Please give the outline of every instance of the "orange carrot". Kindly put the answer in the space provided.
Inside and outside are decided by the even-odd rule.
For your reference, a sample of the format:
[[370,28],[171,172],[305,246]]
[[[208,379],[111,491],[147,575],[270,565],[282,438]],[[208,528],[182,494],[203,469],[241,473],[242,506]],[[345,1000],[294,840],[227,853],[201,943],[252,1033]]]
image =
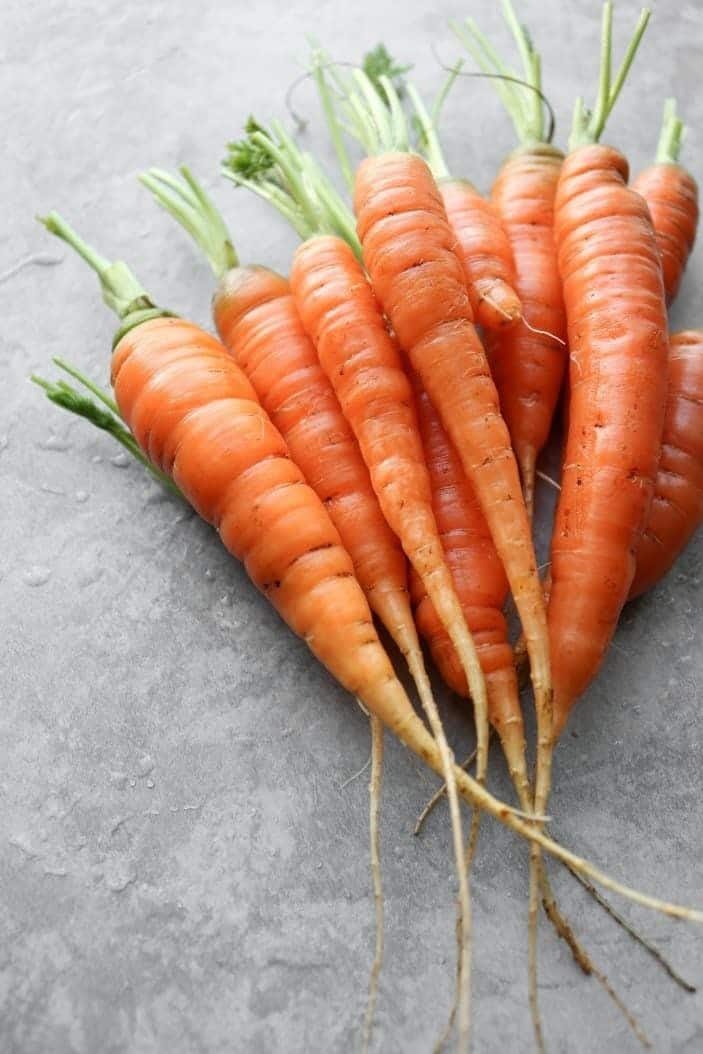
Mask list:
[[566,322],[554,240],[554,198],[564,154],[549,142],[549,133],[545,133],[541,88],[540,59],[524,29],[518,22],[510,0],[503,0],[504,14],[515,36],[524,64],[524,85],[518,84],[516,74],[505,66],[471,19],[452,27],[484,71],[499,79],[493,80],[514,123],[520,146],[504,161],[490,194],[514,257],[516,275],[515,289],[522,305],[523,320],[505,330],[488,334],[486,343],[489,360],[520,469],[528,512],[532,515],[537,458],[548,437],[566,366]]
[[[439,416],[418,377],[413,375],[420,428],[432,487],[433,505],[442,544],[467,621],[472,630],[486,678],[489,719],[498,732],[523,809],[530,809],[531,795],[525,759],[525,737],[512,649],[508,643],[506,622],[501,609],[507,596],[508,583],[478,501],[467,480],[460,459],[446,433]],[[427,641],[443,679],[459,695],[467,695],[467,683],[453,647],[419,578],[411,573],[411,589],[418,628]]]
[[679,162],[679,155],[686,128],[676,114],[675,99],[668,99],[665,105],[663,123],[655,163],[642,171],[632,183],[632,188],[643,196],[648,205],[659,247],[667,302],[671,303],[676,297],[687,261],[694,244],[698,220],[698,188],[695,179]]
[[688,330],[673,335],[669,341],[667,401],[660,460],[654,486],[654,494],[647,524],[637,549],[635,574],[629,593],[630,600],[650,589],[668,572],[703,520],[703,331]]
[[[219,342],[199,328],[157,307],[123,262],[109,263],[85,243],[55,212],[43,221],[49,230],[71,245],[98,274],[106,303],[118,314],[121,323],[115,338],[112,369],[119,409],[133,430],[144,456],[160,458],[157,467],[175,481],[186,498],[216,526],[225,545],[238,557],[284,619],[335,676],[413,752],[441,776],[445,768],[440,749],[413,710],[375,633],[369,608],[355,578],[350,559],[318,498],[304,481],[282,439],[255,398],[252,387]],[[607,887],[672,916],[703,921],[703,915],[630,890],[534,828],[462,770],[455,767],[456,780],[466,801],[487,811],[500,822]]]
[[[591,116],[577,105],[570,154],[564,163],[557,193],[555,229],[568,323],[570,354],[569,426],[551,552],[550,638],[553,658],[555,741],[563,730],[572,706],[599,670],[633,580],[636,551],[649,514],[661,444],[666,398],[667,321],[658,250],[647,207],[640,195],[627,186],[628,168],[625,158],[615,150],[596,143],[627,72],[649,17],[644,12],[612,90],[609,69],[602,76],[598,102]],[[604,5],[604,54],[609,57],[612,7]]]

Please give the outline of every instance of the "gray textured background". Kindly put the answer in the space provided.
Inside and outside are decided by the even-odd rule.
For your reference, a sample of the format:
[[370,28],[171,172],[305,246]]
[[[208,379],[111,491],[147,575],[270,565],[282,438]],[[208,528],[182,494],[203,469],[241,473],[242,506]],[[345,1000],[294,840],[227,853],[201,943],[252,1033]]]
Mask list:
[[[4,3],[0,74],[5,161],[0,169],[1,377],[0,728],[0,1050],[12,1054],[349,1051],[357,1045],[372,945],[366,777],[341,786],[367,759],[370,740],[363,715],[283,627],[205,526],[119,457],[112,441],[46,404],[25,377],[62,353],[105,382],[113,324],[86,269],[34,224],[33,214],[57,206],[105,253],[127,257],[157,298],[207,325],[211,277],[186,240],[134,180],[144,166],[188,161],[209,183],[231,222],[242,257],[286,268],[295,239],[265,207],[217,180],[217,161],[250,112],[273,117],[304,53],[303,33],[315,30],[340,58],[354,59],[380,38],[417,65],[416,80],[430,91],[439,81],[431,41],[449,58],[457,54],[444,23],[462,4],[407,2],[399,18],[394,0],[348,6],[333,2],[119,3]],[[584,700],[557,755],[553,809],[561,836],[618,876],[688,904],[701,901],[701,541],[652,595],[627,609],[605,670]],[[411,837],[414,816],[435,784],[398,746],[388,744],[382,844],[387,898],[387,957],[378,1012],[377,1051],[428,1052],[445,1019],[454,970],[454,891],[446,813],[436,813],[420,841]],[[526,854],[523,846],[487,822],[475,871],[475,1051],[529,1051],[525,951]],[[703,172],[703,97],[699,91],[703,14],[700,3],[661,3],[609,133],[639,167],[654,150],[662,96],[675,92],[692,127],[685,158],[695,173]],[[661,1051],[703,1051],[703,1000],[683,994],[589,902],[569,877],[555,870],[555,882],[571,917]],[[638,1043],[597,985],[581,976],[545,924],[541,941],[542,1005],[550,1051],[636,1051]],[[544,57],[545,81],[564,135],[573,96],[594,86],[599,5],[532,0],[521,5]],[[488,85],[465,80],[447,107],[446,139],[455,169],[486,187],[513,138]],[[684,971],[703,983],[701,931],[625,907]],[[703,322],[697,292],[703,273],[699,247],[673,315],[674,326]],[[470,717],[451,701],[444,708],[457,751],[471,743]],[[507,45],[492,3],[475,0],[470,10]],[[634,20],[636,4],[621,2],[616,16],[619,42]],[[36,262],[8,275],[16,263],[37,252],[61,261],[55,267]],[[494,787],[509,794],[496,753]],[[309,87],[296,100],[316,114]],[[316,119],[311,144],[324,142]]]

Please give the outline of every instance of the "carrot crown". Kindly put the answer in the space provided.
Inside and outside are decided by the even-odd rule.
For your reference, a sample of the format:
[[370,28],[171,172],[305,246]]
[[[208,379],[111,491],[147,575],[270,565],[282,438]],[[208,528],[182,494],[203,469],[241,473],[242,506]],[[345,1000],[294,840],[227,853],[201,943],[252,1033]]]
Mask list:
[[418,149],[428,164],[436,181],[450,178],[450,173],[441,144],[438,132],[439,115],[446,98],[461,70],[463,62],[459,61],[454,66],[435,99],[431,112],[426,107],[414,85],[407,83],[406,89],[413,108],[413,121],[415,128]]
[[239,259],[224,218],[202,186],[193,175],[187,166],[183,165],[179,169],[182,179],[158,168],[152,168],[138,178],[150,191],[158,204],[173,216],[176,220],[191,236],[204,254],[217,278],[221,278],[228,270],[239,266]]
[[245,138],[228,144],[228,155],[222,166],[222,174],[238,186],[247,187],[275,207],[304,239],[320,234],[334,234],[345,239],[360,259],[361,248],[357,238],[353,214],[319,164],[309,153],[302,151],[280,123],[274,120],[268,130],[251,119],[247,122]]
[[482,32],[473,18],[468,18],[462,23],[454,20],[450,22],[450,27],[484,74],[492,79],[506,111],[512,120],[518,139],[525,144],[537,142],[551,142],[553,131],[553,116],[550,121],[550,127],[545,131],[544,112],[546,99],[542,91],[541,56],[534,46],[527,28],[519,22],[511,0],[500,0],[504,18],[513,36],[521,58],[523,70],[522,78],[505,63],[490,41]]
[[151,299],[127,265],[121,261],[112,262],[98,254],[57,212],[53,211],[46,216],[37,218],[50,232],[64,241],[78,253],[98,275],[104,301],[110,309],[114,311],[122,323],[115,336],[113,347],[132,328],[152,318],[172,316],[172,313],[159,308]]
[[583,98],[579,97],[576,101],[569,144],[571,151],[583,145],[594,143],[599,140],[624,84],[651,16],[651,10],[642,9],[636,26],[622,61],[614,79],[612,79],[612,29],[613,7],[612,0],[606,0],[603,7],[601,38],[600,72],[597,98],[592,111],[585,106]]
[[676,112],[676,98],[668,98],[664,103],[662,126],[655,159],[656,164],[672,164],[676,165],[679,163],[680,151],[686,136],[686,126]]

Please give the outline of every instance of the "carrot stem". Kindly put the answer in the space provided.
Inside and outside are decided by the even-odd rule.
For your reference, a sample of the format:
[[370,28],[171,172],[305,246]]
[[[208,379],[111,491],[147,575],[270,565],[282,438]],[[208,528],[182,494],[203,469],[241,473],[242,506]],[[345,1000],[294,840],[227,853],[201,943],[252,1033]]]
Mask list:
[[544,137],[544,115],[541,98],[538,93],[541,89],[541,60],[539,55],[535,50],[530,37],[525,26],[519,22],[513,5],[512,0],[500,0],[504,18],[513,35],[522,59],[524,76],[527,81],[535,90],[529,94],[525,101],[529,114],[531,138],[541,142]]
[[[406,90],[412,104],[420,132],[421,150],[436,180],[449,179],[450,173],[441,146],[437,132],[434,115],[430,116],[419,94],[413,84],[407,83]],[[445,83],[446,90],[443,97],[439,97],[435,105],[435,112],[438,113],[446,94],[456,78],[457,73],[453,72]]]
[[635,57],[652,12],[644,7],[641,11],[638,21],[614,80],[611,75],[612,57],[612,27],[613,7],[612,0],[606,0],[603,7],[601,35],[601,52],[598,93],[593,111],[589,110],[580,96],[576,101],[569,144],[572,151],[580,146],[598,141],[619,96]]
[[93,394],[121,421],[123,420],[116,402],[108,393],[85,375],[76,367],[59,357],[53,357],[52,361],[62,370],[77,380]]
[[342,125],[338,117],[337,109],[333,102],[330,86],[324,74],[323,66],[329,64],[327,57],[320,49],[314,49],[312,56],[312,72],[326,123],[335,152],[343,179],[348,188],[352,188],[354,180],[354,171],[344,138]]
[[212,200],[186,166],[182,165],[179,170],[182,177],[182,182],[164,170],[152,168],[138,178],[151,192],[158,203],[167,211],[188,231],[205,255],[216,277],[220,278],[230,269],[239,265],[238,257],[224,219]]
[[684,123],[676,114],[676,98],[668,98],[664,105],[662,126],[655,159],[656,164],[678,164],[682,145],[685,138],[686,128]]
[[[258,127],[244,139],[230,145],[228,157],[223,164],[222,173],[237,185],[246,186],[272,205],[294,228],[303,240],[321,233],[336,233],[349,244],[357,256],[361,259],[361,249],[356,233],[354,217],[329,178],[311,155],[302,151],[279,122],[273,122],[268,130]],[[241,159],[251,156],[244,151],[253,146],[262,158],[258,165],[243,166]]]
[[515,39],[523,61],[524,74],[521,79],[503,60],[473,18],[468,18],[462,23],[451,21],[450,26],[461,43],[473,58],[481,71],[494,80],[494,85],[513,124],[519,141],[524,144],[547,141],[551,136],[545,136],[543,107],[544,99],[541,87],[541,61],[524,26],[519,23],[511,3],[507,0],[503,4],[504,16]]
[[78,416],[82,417],[101,430],[113,436],[133,458],[145,467],[157,481],[178,497],[183,497],[175,483],[148,460],[140,449],[131,433],[117,416],[118,412],[108,394],[86,378],[77,369],[60,360],[54,360],[61,367],[85,385],[105,406],[110,408],[110,413],[98,405],[95,401],[63,381],[50,382],[35,374],[30,375],[30,380],[42,388],[51,402]]
[[110,262],[79,236],[75,230],[55,211],[51,211],[47,216],[38,218],[48,231],[61,239],[75,250],[97,274],[101,285],[103,298],[108,307],[116,313],[120,319],[124,319],[140,301],[142,307],[153,307],[148,295],[126,264],[120,261]]

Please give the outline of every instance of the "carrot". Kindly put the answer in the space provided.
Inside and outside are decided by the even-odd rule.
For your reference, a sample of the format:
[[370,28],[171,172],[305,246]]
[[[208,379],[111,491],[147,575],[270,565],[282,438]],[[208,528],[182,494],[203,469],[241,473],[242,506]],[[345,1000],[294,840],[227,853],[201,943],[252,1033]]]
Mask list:
[[[637,548],[635,573],[627,600],[634,599],[655,586],[669,571],[703,520],[703,331],[689,330],[674,335],[669,339],[667,398],[659,464],[654,483],[654,493],[646,525]],[[525,660],[524,648],[516,647],[515,658],[519,668]],[[547,599],[551,588],[548,575],[544,582]]]
[[549,619],[554,691],[554,742],[558,740],[574,702],[595,675],[606,652],[633,579],[635,552],[648,515],[660,450],[666,393],[666,313],[658,250],[647,207],[639,194],[627,187],[628,166],[625,158],[612,148],[600,146],[598,140],[621,89],[650,16],[643,11],[618,73],[611,82],[612,4],[604,3],[600,80],[597,102],[592,114],[577,100],[569,153],[560,174],[555,205],[555,237],[566,308],[569,349],[569,420],[560,494],[551,545]]
[[[441,775],[444,767],[439,747],[413,710],[374,631],[368,605],[351,571],[351,563],[327,514],[290,459],[286,446],[258,403],[248,382],[217,341],[198,327],[157,307],[123,262],[110,263],[92,249],[54,212],[42,221],[50,231],[69,243],[98,274],[106,303],[118,314],[121,323],[114,342],[112,378],[122,376],[124,388],[116,388],[117,406],[129,424],[143,456],[175,482],[189,502],[211,516],[226,547],[243,557],[246,569],[260,590],[271,584],[269,575],[281,574],[265,592],[277,611],[342,685],[355,694],[374,715],[435,772]],[[458,767],[455,774],[463,797],[506,826],[610,889],[671,916],[703,922],[703,914],[629,889],[540,832]],[[261,529],[252,541],[262,514],[275,529],[269,549],[268,565],[262,546]],[[297,506],[311,532],[291,532]],[[308,549],[314,531],[333,544]],[[264,473],[260,497],[269,501],[256,505],[256,477]],[[239,396],[222,398],[224,392],[239,391]],[[60,393],[57,402],[67,405]]]
[[643,196],[649,208],[660,252],[666,298],[670,304],[676,297],[687,261],[694,244],[698,220],[698,188],[695,179],[679,162],[680,149],[685,135],[685,126],[676,113],[676,99],[668,99],[665,104],[663,122],[655,162],[640,173],[632,183],[632,188]]
[[419,147],[429,166],[438,186],[450,225],[457,238],[459,255],[464,266],[472,309],[476,323],[487,329],[504,329],[521,318],[522,308],[515,286],[517,281],[512,248],[495,206],[481,194],[469,180],[452,178],[442,149],[437,130],[438,115],[449,90],[460,69],[457,65],[437,98],[431,116],[412,83],[406,86],[420,131]]
[[[371,295],[363,337],[375,347],[375,384],[367,370],[364,383],[344,401],[350,422],[354,421],[368,464],[363,459],[354,434],[297,311],[287,281],[265,268],[231,267],[222,271],[213,303],[215,323],[222,340],[251,381],[266,411],[289,444],[291,454],[328,510],[353,561],[358,578],[372,606],[405,654],[424,708],[446,760],[446,769],[451,784],[453,762],[426,674],[406,586],[405,562],[393,528],[429,583],[470,679],[477,713],[486,722],[486,693],[482,671],[444,560],[431,509],[431,497],[407,379],[395,360],[398,356]],[[187,182],[180,186],[180,208],[173,209],[174,178],[152,173],[145,180],[160,202],[175,215],[190,201],[188,216],[196,215],[203,192],[186,171]],[[305,243],[319,260],[320,251],[342,259],[357,287],[351,310],[363,302],[363,287],[369,288],[350,248],[338,238],[313,237]],[[460,889],[460,914],[466,928],[470,917],[457,789],[455,783],[450,794],[455,853]],[[273,150],[272,160],[283,166],[295,186],[303,183],[269,136],[254,131],[255,140],[236,147],[245,150],[250,173],[252,149]],[[299,212],[311,226],[318,221],[314,205],[298,190]],[[358,393],[376,401],[373,414],[366,414]],[[478,778],[484,779],[488,731],[481,739],[483,765]],[[200,208],[202,224],[209,227],[207,209]],[[345,279],[342,294],[342,308],[350,291]],[[463,972],[469,959],[465,950]]]
[[612,148],[599,145],[597,141],[627,73],[649,18],[644,11],[614,83],[610,86],[611,3],[603,5],[603,63],[597,105],[590,116],[578,100],[569,155],[564,164],[557,194],[555,231],[567,313],[570,348],[570,386],[569,427],[551,553],[550,637],[553,657],[555,741],[563,729],[572,706],[596,674],[606,652],[634,577],[635,553],[649,513],[661,444],[666,396],[667,323],[658,250],[647,207],[640,195],[627,186],[628,167],[625,158]]
[[687,330],[670,337],[668,364],[668,391],[660,460],[654,486],[654,494],[647,524],[637,549],[635,575],[628,594],[630,599],[652,588],[669,570],[703,520],[703,331]]
[[[418,377],[413,375],[422,438],[432,485],[433,505],[443,548],[468,622],[472,629],[486,678],[490,719],[499,734],[523,810],[531,809],[531,794],[525,759],[524,726],[519,702],[512,650],[507,640],[507,626],[501,610],[507,596],[508,583],[475,494],[468,483],[460,460],[443,427],[439,416]],[[467,695],[467,684],[453,647],[420,580],[411,574],[411,589],[418,628],[428,642],[436,663],[446,683],[459,695]]]
[[545,132],[541,90],[540,57],[516,17],[511,0],[502,0],[503,13],[516,39],[524,66],[525,86],[517,83],[517,75],[504,64],[471,18],[463,24],[452,23],[453,29],[484,71],[491,74],[516,131],[520,146],[504,161],[490,194],[513,254],[516,275],[514,287],[522,305],[522,321],[502,331],[488,333],[486,342],[489,360],[520,469],[529,514],[533,512],[536,460],[548,437],[566,367],[566,322],[554,240],[554,199],[564,154],[550,143],[550,133]]

